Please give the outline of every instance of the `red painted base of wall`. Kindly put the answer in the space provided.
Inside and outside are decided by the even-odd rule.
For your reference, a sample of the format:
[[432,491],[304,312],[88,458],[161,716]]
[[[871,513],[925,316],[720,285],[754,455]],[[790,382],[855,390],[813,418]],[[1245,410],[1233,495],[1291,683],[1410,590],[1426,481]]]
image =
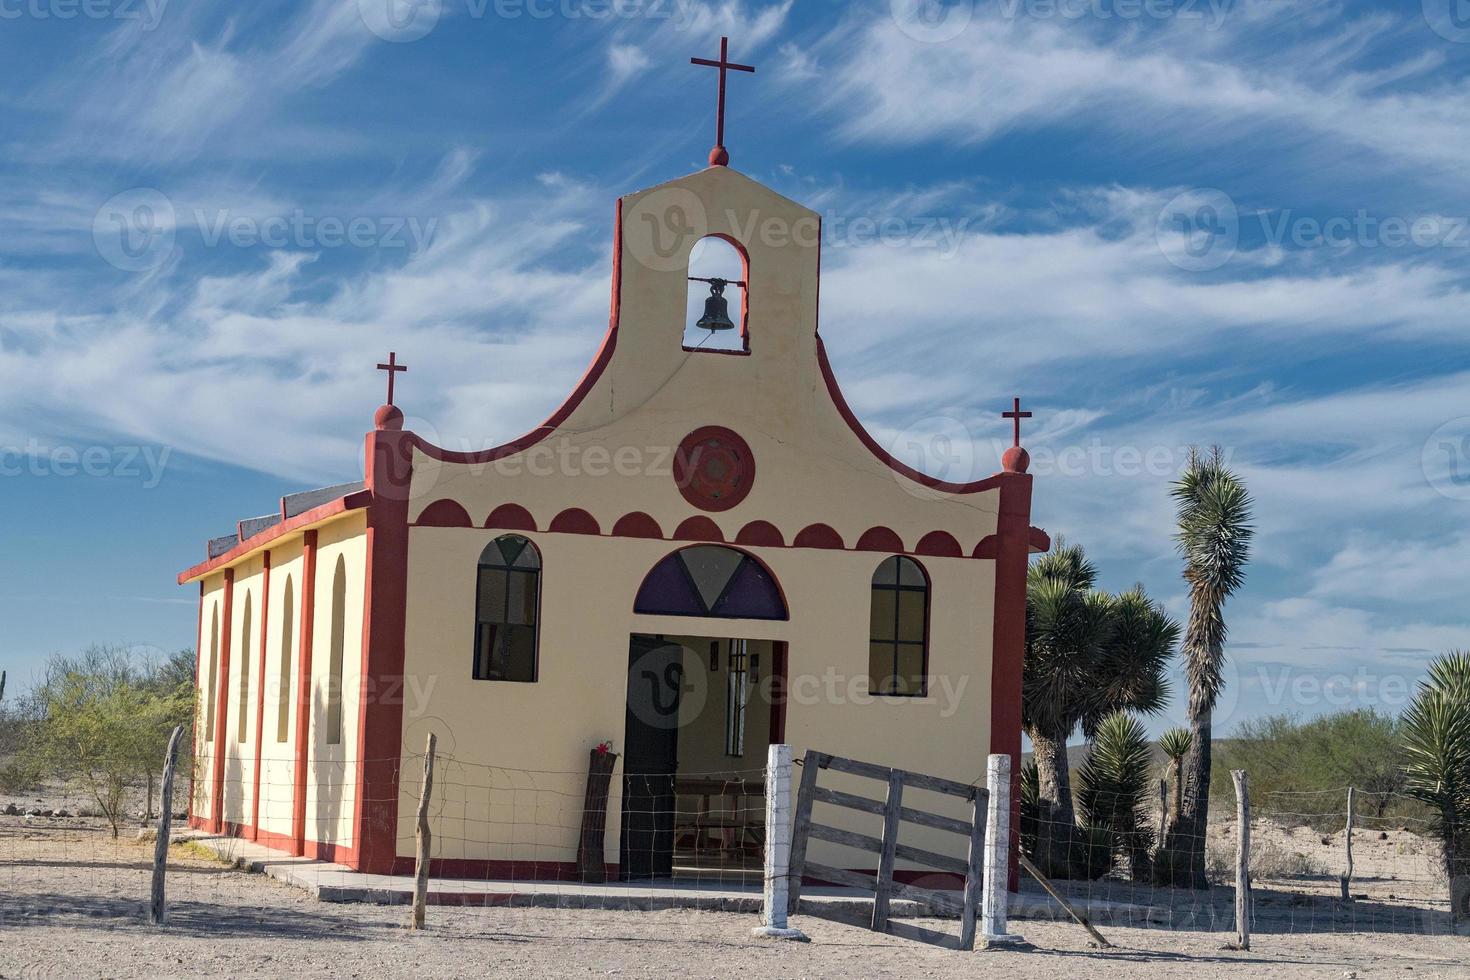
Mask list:
[[[188,820],[189,828],[253,841],[288,854],[297,855],[295,838],[291,835],[273,832],[238,823],[224,823],[218,831],[213,830],[212,820],[191,816]],[[358,871],[360,860],[357,849],[343,845],[308,840],[301,855],[309,859],[339,864]]]

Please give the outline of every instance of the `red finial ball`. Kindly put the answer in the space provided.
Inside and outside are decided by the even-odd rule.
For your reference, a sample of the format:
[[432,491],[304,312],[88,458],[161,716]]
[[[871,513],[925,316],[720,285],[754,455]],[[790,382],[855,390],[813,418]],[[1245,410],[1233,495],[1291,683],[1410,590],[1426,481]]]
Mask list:
[[1011,473],[1025,473],[1029,467],[1030,459],[1029,453],[1022,446],[1013,446],[1004,451],[1002,458],[1003,471]]
[[401,430],[404,423],[404,416],[400,409],[392,405],[383,405],[376,410],[374,418],[375,427],[380,430]]
[[717,145],[710,151],[709,160],[711,166],[727,166],[730,158],[728,152],[724,146]]

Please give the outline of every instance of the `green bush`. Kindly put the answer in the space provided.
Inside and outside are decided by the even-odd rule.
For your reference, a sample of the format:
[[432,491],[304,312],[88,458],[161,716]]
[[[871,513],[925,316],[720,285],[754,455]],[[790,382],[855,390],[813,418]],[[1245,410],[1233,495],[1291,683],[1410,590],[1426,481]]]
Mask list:
[[1387,826],[1401,818],[1424,818],[1423,808],[1408,798],[1404,766],[1407,760],[1403,747],[1400,721],[1371,709],[1357,709],[1303,721],[1282,714],[1238,725],[1230,738],[1216,742],[1211,797],[1234,810],[1234,791],[1229,771],[1243,768],[1249,774],[1252,803],[1263,817],[1278,813],[1283,821],[1325,832],[1341,829],[1345,818],[1345,786],[1357,788],[1357,817],[1368,827]]
[[[188,729],[194,710],[192,655],[182,651],[163,665],[135,664],[125,650],[95,646],[76,658],[54,657],[42,682],[25,700],[26,725],[18,747],[16,768],[10,778],[33,783],[53,778],[81,789],[93,798],[117,835],[129,792],[161,768],[171,730],[182,723]],[[188,752],[181,752],[180,770],[188,772]]]

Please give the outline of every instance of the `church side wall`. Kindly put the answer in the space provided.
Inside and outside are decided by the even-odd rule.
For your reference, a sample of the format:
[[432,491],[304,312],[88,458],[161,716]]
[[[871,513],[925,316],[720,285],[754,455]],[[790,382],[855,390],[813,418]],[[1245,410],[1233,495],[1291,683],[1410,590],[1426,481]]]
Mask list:
[[[259,829],[271,835],[289,836],[293,831],[293,806],[296,746],[296,716],[295,697],[302,619],[302,593],[303,551],[300,539],[271,550],[270,602],[266,641],[265,682],[258,695],[264,698],[263,725],[259,735],[261,763],[259,817]],[[288,584],[291,595],[290,634],[288,649],[290,671],[288,684],[283,687],[280,677],[284,625],[286,618],[286,595]],[[279,741],[279,711],[283,697],[286,702],[288,721],[285,741]]]
[[[225,718],[223,820],[230,825],[244,825],[250,823],[255,761],[257,677],[259,663],[262,613],[265,597],[263,592],[264,560],[262,556],[255,556],[235,567],[232,603],[230,657]],[[248,699],[243,714],[245,729],[241,738],[242,705],[241,700],[242,682]]]
[[[315,590],[314,635],[312,664],[309,769],[306,782],[306,840],[352,848],[356,846],[354,821],[359,773],[357,751],[360,729],[359,709],[362,680],[363,599],[367,560],[364,517],[355,515],[319,529]],[[340,744],[328,743],[329,688],[334,642],[341,642],[341,681],[342,727]],[[343,579],[341,619],[334,615],[334,591],[339,561]]]
[[210,731],[207,716],[211,703],[209,687],[211,676],[211,656],[215,657],[215,667],[217,671],[223,634],[228,625],[222,623],[225,576],[220,572],[205,580],[201,591],[196,703],[195,745],[191,816],[197,820],[213,819],[212,793],[215,753],[213,740],[206,738]]

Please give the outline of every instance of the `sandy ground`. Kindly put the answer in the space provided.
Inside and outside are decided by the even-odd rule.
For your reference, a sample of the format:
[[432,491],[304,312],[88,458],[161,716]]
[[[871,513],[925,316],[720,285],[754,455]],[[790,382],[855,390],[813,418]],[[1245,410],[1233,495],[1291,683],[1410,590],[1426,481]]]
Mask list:
[[[143,921],[152,845],[125,838],[115,842],[99,820],[31,821],[0,816],[0,978],[80,977],[323,976],[387,978],[468,975],[665,977],[968,977],[984,971],[1013,980],[1054,980],[1058,977],[1156,978],[1271,977],[1280,980],[1314,977],[1470,977],[1470,939],[1418,934],[1412,915],[1389,918],[1403,932],[1305,933],[1288,931],[1304,920],[1264,912],[1253,952],[1222,952],[1227,935],[1203,925],[1193,930],[1105,926],[1117,950],[1092,950],[1083,931],[1071,924],[1027,921],[1013,924],[1037,949],[1025,952],[955,953],[805,916],[792,920],[811,935],[811,944],[772,943],[751,937],[754,916],[690,911],[590,912],[538,909],[429,909],[429,931],[410,933],[402,907],[323,904],[265,877],[240,872],[175,846],[170,884],[172,919],[166,930],[152,929]],[[953,922],[931,922],[932,927],[953,931]]]

